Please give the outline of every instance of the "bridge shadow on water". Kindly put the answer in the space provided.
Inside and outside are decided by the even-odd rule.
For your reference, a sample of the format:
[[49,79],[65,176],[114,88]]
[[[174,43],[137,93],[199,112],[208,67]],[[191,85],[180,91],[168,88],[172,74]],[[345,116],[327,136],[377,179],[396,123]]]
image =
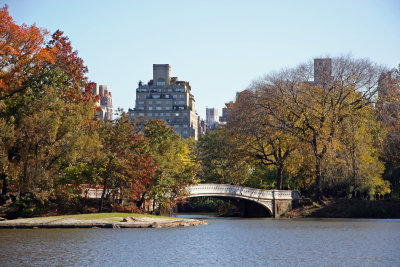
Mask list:
[[261,218],[271,218],[272,215],[269,209],[258,203],[250,200],[237,198],[227,197],[190,197],[186,203],[178,205],[177,211],[180,213],[186,213],[190,212],[214,214],[214,216],[229,217]]

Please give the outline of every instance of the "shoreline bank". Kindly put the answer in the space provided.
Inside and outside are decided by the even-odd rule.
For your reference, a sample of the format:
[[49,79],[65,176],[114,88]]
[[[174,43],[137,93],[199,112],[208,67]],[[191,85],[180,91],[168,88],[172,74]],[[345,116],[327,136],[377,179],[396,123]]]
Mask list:
[[280,215],[281,218],[338,218],[361,219],[400,219],[400,201],[396,200],[389,201],[385,200],[370,200],[348,199],[328,199],[322,203],[318,203],[312,202],[300,205],[287,212]]

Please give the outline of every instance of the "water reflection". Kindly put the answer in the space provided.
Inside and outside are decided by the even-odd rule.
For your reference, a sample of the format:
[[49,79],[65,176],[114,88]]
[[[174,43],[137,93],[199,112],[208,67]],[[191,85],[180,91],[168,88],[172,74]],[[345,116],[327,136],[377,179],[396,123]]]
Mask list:
[[201,219],[205,220],[214,219],[225,219],[225,217],[221,217],[216,214],[218,213],[213,213],[209,212],[211,213],[180,213],[176,214],[176,217],[180,218],[195,219]]
[[[168,229],[38,229],[0,230],[0,266],[123,266],[295,266],[400,266],[400,220],[344,220],[340,219],[304,220],[245,219],[241,218],[230,219],[214,217],[207,214],[209,225],[195,227]],[[200,216],[192,214],[186,216]]]

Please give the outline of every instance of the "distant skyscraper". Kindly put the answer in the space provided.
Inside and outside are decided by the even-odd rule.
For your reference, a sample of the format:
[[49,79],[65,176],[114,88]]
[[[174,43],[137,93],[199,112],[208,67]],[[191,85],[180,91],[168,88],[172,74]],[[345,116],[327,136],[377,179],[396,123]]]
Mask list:
[[207,128],[214,129],[218,127],[219,120],[218,111],[216,108],[206,108],[206,122]]
[[325,83],[332,80],[332,59],[330,58],[318,58],[314,59],[314,82],[317,83]]
[[108,91],[108,87],[105,85],[100,85],[96,83],[92,93],[95,95],[101,95],[100,99],[97,103],[98,109],[96,116],[103,120],[104,121],[112,120],[113,107],[112,104],[112,96],[111,92]]
[[[226,124],[227,120],[228,112],[229,112],[228,105],[233,102],[228,102],[230,103],[225,103],[225,107],[223,108],[222,109],[222,116],[219,117],[219,123],[222,124]],[[238,95],[238,94],[239,93],[235,94]]]
[[196,112],[195,102],[194,97],[191,93],[191,88],[188,81],[179,81],[177,77],[170,77],[170,68],[169,64],[153,64],[153,79],[146,84],[144,84],[140,81],[136,90],[136,101],[134,109],[129,109],[129,116],[142,126],[143,120],[158,119],[166,121],[168,125],[174,127],[176,133],[180,134],[184,138],[193,137],[197,140],[198,136],[199,118]]
[[203,135],[206,135],[207,129],[206,121],[204,120],[200,120],[199,118],[199,122],[198,131],[199,137]]
[[378,84],[378,92],[379,100],[381,101],[391,97],[390,95],[391,87],[392,89],[395,83],[395,80],[392,76],[392,72],[390,71],[388,72],[382,72],[379,79]]

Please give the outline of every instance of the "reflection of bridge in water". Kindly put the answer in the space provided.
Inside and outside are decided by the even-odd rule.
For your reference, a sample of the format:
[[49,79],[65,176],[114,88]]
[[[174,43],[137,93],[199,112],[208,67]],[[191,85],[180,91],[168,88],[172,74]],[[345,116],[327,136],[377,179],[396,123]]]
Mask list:
[[210,197],[223,198],[236,199],[242,216],[247,216],[251,217],[255,216],[260,217],[277,217],[284,212],[291,209],[301,198],[299,192],[294,190],[267,190],[257,189],[233,185],[221,184],[200,184],[194,186],[188,187],[189,197]]

